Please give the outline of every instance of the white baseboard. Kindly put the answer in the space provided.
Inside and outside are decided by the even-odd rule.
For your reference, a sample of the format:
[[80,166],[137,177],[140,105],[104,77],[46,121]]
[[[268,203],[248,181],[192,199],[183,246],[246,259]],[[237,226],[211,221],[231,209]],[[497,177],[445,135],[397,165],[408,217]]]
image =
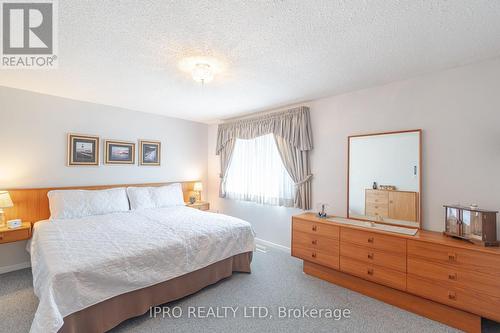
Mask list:
[[0,274],[6,273],[10,272],[27,268],[31,266],[31,264],[28,260],[28,262],[25,262],[13,265],[5,266],[1,266],[0,269]]
[[268,241],[259,238],[255,238],[256,243],[261,245],[266,246],[273,248],[290,253],[291,249],[288,247],[281,245]]

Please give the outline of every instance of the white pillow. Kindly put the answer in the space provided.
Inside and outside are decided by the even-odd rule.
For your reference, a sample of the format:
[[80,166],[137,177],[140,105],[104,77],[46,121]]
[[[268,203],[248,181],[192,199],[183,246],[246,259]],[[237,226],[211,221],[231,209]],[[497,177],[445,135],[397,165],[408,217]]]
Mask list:
[[179,182],[174,184],[157,187],[128,187],[127,192],[130,203],[130,206],[132,210],[140,209],[168,207],[185,205],[183,197],[182,186]]
[[130,208],[125,188],[113,188],[115,189],[95,190],[54,190],[48,192],[49,204],[52,219],[65,219],[76,218],[95,215],[102,215],[110,213],[128,211]]
[[152,198],[150,187],[129,187],[126,189],[130,205],[131,210],[153,208],[155,207]]

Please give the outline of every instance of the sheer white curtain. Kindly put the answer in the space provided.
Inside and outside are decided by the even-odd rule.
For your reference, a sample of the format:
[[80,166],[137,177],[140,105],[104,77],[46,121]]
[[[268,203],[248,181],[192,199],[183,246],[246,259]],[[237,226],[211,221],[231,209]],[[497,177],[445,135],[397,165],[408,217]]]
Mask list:
[[238,139],[236,141],[230,164],[227,172],[226,185],[226,193],[228,198],[239,200],[250,201],[263,204],[285,206],[289,207],[294,205],[294,184],[283,164],[274,139],[273,134],[268,134],[250,140]]

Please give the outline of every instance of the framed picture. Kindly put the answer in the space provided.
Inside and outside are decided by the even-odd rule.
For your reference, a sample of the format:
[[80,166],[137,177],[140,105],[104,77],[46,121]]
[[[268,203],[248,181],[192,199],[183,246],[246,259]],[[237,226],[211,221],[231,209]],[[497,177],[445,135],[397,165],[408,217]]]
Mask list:
[[68,166],[99,166],[99,140],[100,140],[98,136],[85,135],[73,134],[68,134],[68,160],[67,162]]
[[139,140],[139,164],[146,166],[159,166],[161,162],[161,141]]
[[104,141],[105,153],[105,164],[135,164],[135,143],[123,141],[107,140]]

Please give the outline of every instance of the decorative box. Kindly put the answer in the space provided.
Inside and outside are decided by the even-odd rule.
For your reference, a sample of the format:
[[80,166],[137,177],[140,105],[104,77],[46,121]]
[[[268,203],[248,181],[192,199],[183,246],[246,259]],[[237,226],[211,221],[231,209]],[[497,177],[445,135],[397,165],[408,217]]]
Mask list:
[[480,209],[473,207],[468,207],[456,205],[445,205],[445,229],[444,234],[450,236],[459,238],[485,246],[498,246],[496,234],[496,217],[497,211],[491,211]]

